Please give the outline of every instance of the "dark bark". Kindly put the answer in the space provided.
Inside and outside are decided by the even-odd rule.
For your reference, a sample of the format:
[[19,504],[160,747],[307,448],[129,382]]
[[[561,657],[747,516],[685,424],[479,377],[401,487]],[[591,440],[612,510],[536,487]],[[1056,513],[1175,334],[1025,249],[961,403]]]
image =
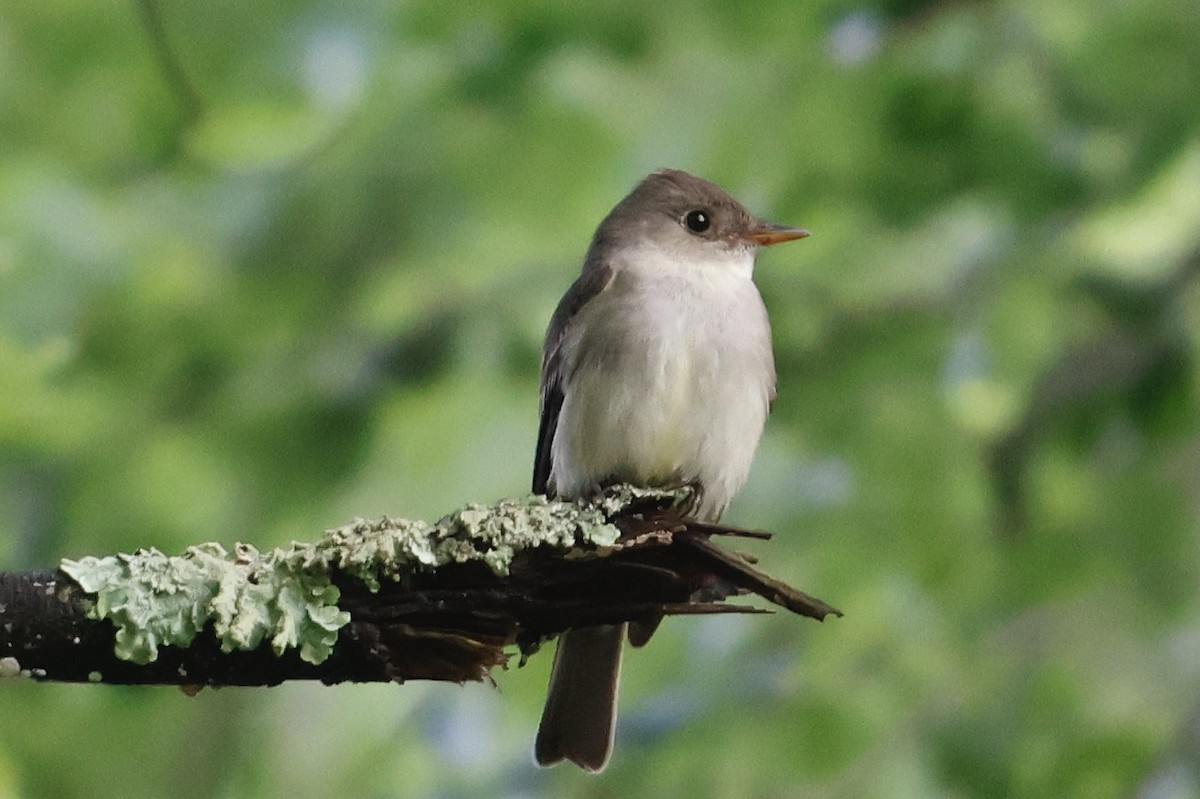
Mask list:
[[428,679],[458,682],[487,679],[492,668],[505,665],[514,649],[527,657],[543,642],[568,628],[635,621],[642,644],[662,615],[763,611],[722,601],[731,596],[752,593],[791,611],[820,620],[837,610],[756,570],[749,558],[721,548],[709,539],[717,534],[759,537],[763,534],[682,520],[669,509],[656,507],[615,520],[623,533],[621,542],[609,552],[566,553],[545,547],[518,554],[508,577],[499,577],[479,561],[413,573],[401,582],[386,582],[378,593],[346,575],[332,576],[342,593],[338,606],[350,613],[352,621],[340,631],[334,653],[318,666],[302,661],[294,649],[277,656],[266,643],[253,651],[223,652],[208,628],[187,647],[160,646],[157,660],[142,666],[115,657],[113,625],[86,617],[92,599],[63,572],[0,573],[0,658],[13,657],[22,671],[39,680],[133,684],[227,685],[273,685],[289,679],[315,679],[327,683]]

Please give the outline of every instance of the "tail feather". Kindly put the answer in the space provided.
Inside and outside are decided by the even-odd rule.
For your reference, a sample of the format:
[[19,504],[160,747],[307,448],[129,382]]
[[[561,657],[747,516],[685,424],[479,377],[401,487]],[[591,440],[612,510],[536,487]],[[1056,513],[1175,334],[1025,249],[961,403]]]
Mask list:
[[617,689],[625,627],[621,624],[571,630],[560,636],[550,680],[549,688],[535,746],[536,762],[542,766],[550,766],[566,758],[590,772],[599,772],[605,767],[611,753],[615,722]]

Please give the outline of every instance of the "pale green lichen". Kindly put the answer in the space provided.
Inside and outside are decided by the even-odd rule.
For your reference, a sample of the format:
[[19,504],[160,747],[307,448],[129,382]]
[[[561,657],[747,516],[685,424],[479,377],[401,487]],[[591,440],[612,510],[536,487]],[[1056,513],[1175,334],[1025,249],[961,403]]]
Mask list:
[[647,497],[675,496],[667,492],[622,487],[610,490],[594,503],[557,502],[538,495],[486,505],[469,505],[433,524],[399,519],[359,520],[329,531],[313,544],[298,543],[263,553],[248,544],[237,544],[232,554],[216,542],[190,547],[183,556],[168,556],[154,549],[100,558],[62,561],[60,568],[96,599],[89,617],[110,620],[116,626],[115,653],[121,659],[143,664],[156,660],[159,646],[187,646],[209,622],[224,651],[252,650],[268,639],[276,655],[298,646],[302,660],[316,664],[327,658],[350,615],[338,608],[339,591],[329,577],[335,570],[357,578],[376,591],[383,580],[399,580],[417,571],[432,570],[450,563],[481,561],[500,577],[507,574],[516,553],[532,547],[547,546],[560,549],[612,547],[620,533],[606,518],[632,502]]
[[349,618],[335,607],[339,593],[326,574],[294,568],[283,549],[261,555],[251,547],[239,545],[231,556],[220,544],[208,543],[189,548],[183,556],[168,556],[154,549],[100,558],[86,557],[78,561],[64,560],[59,567],[96,599],[89,615],[96,619],[110,619],[117,629],[114,650],[119,658],[142,664],[156,660],[159,645],[187,646],[210,621],[224,651],[255,649],[268,636],[277,654],[299,645],[303,659],[316,663],[328,656],[339,630]]
[[0,680],[13,679],[22,676],[22,670],[18,660],[15,657],[7,656],[0,659]]

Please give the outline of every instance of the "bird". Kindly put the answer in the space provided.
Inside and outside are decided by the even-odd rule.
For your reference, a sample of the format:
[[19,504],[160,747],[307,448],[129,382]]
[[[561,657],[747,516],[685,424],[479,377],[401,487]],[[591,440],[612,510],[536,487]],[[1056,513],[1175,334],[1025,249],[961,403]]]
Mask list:
[[[550,320],[544,341],[540,386],[540,419],[533,475],[533,492],[564,500],[587,498],[616,483],[692,490],[691,516],[715,523],[746,480],[777,386],[768,314],[752,278],[757,251],[762,247],[810,236],[806,229],[760,221],[719,186],[681,170],[663,169],[646,176],[600,223],[587,250],[581,273],[561,299]],[[604,770],[612,751],[619,674],[626,624],[570,629],[560,635],[533,754],[541,767],[567,760],[592,773]]]

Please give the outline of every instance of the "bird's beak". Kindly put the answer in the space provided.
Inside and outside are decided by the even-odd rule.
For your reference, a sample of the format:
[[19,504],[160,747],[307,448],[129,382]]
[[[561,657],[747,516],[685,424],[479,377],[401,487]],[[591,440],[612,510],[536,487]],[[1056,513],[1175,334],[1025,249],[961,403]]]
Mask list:
[[747,240],[758,246],[767,246],[775,244],[804,238],[811,235],[809,231],[802,228],[763,222],[759,222],[749,230],[746,236]]

